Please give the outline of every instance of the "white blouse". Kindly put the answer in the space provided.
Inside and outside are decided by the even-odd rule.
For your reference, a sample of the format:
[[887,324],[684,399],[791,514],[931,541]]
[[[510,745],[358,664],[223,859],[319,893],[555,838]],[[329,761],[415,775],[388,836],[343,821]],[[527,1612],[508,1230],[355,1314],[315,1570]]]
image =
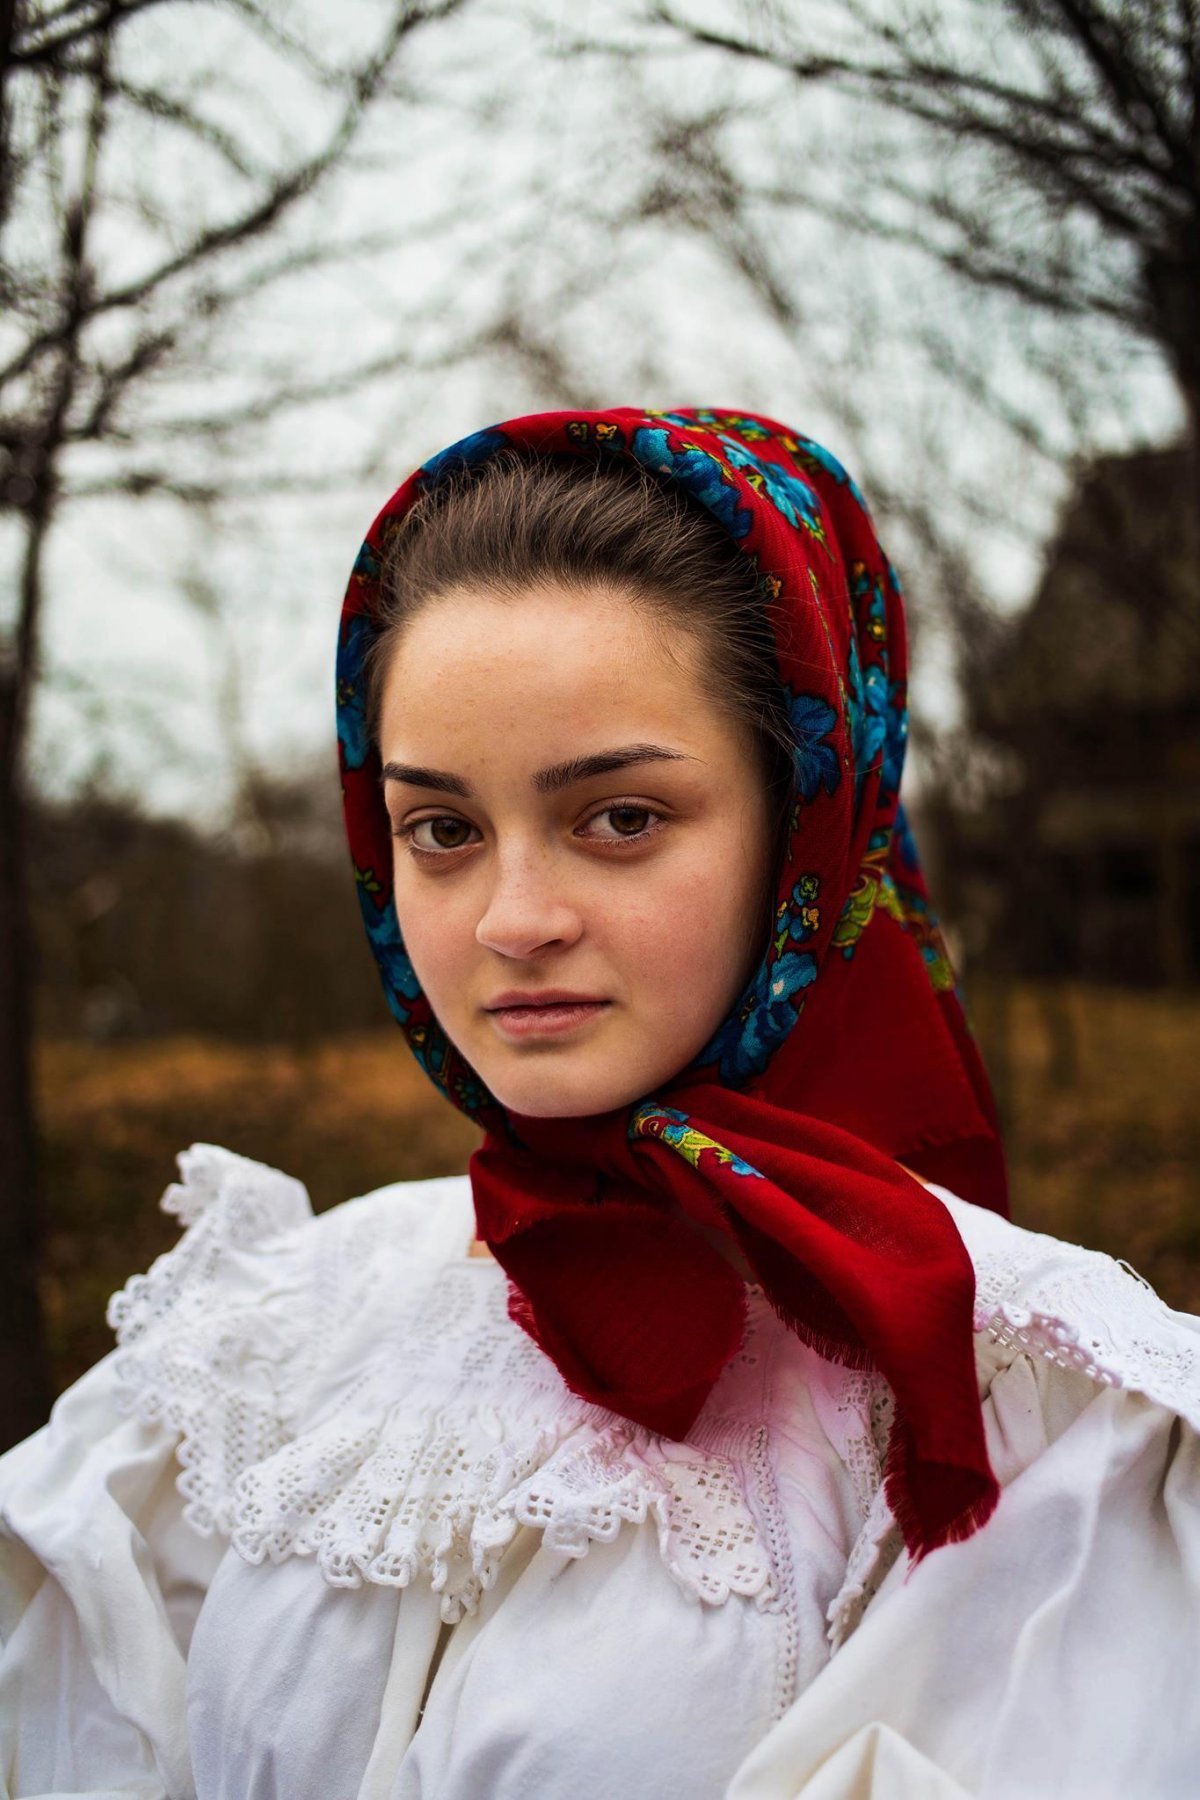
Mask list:
[[467,1255],[475,1223],[467,1177],[394,1184],[315,1216],[300,1182],[220,1147],[189,1148],[162,1203],[185,1227],[178,1243],[109,1302],[119,1346],[61,1396],[46,1427],[0,1458],[0,1787],[4,1796],[225,1800],[610,1800],[935,1800],[1200,1794],[1200,1319],[1170,1309],[1120,1262],[1002,1222],[939,1188],[976,1264],[976,1360],[990,1456],[1004,1489],[998,1511],[979,1534],[911,1566],[881,1490],[892,1395],[883,1379],[825,1362],[784,1328],[757,1287],[749,1288],[750,1328],[684,1443],[664,1439],[570,1393],[555,1367],[509,1319],[500,1265]]

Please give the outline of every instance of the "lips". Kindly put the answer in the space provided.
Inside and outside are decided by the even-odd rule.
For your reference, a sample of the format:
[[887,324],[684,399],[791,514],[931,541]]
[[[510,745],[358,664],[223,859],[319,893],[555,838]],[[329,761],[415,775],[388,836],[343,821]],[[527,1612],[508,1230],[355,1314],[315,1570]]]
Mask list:
[[496,1030],[511,1041],[569,1035],[586,1027],[606,1014],[610,1001],[572,996],[560,1000],[546,992],[535,999],[523,994],[518,1002],[496,1005],[487,1009]]
[[536,992],[507,991],[496,997],[484,1010],[494,1012],[518,1009],[561,1006],[565,1007],[606,1004],[604,997],[570,992],[565,990],[543,990]]

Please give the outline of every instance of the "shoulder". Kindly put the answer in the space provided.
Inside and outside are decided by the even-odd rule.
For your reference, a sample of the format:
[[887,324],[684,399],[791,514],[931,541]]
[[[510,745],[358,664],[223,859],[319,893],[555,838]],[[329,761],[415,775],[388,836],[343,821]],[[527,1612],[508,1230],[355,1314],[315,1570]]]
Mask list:
[[322,1321],[354,1310],[354,1294],[374,1269],[401,1312],[426,1269],[470,1230],[470,1198],[455,1181],[395,1183],[315,1215],[305,1185],[294,1176],[218,1145],[195,1142],[177,1156],[179,1179],[169,1184],[159,1203],[182,1227],[176,1243],[110,1298],[107,1314],[117,1345],[59,1396],[45,1425],[0,1457],[0,1688],[17,1709],[4,1739],[37,1791],[55,1789],[65,1767],[93,1769],[97,1753],[139,1793],[152,1760],[174,1794],[193,1791],[186,1728],[186,1661],[193,1625],[237,1519],[239,1484],[295,1447],[314,1370],[341,1358],[347,1347]]
[[974,1329],[996,1345],[1082,1375],[1098,1386],[1129,1389],[1173,1410],[1200,1428],[1200,1317],[1171,1308],[1125,1260],[1043,1233],[1026,1229],[935,1184],[926,1184],[947,1206],[972,1259],[976,1280]]
[[246,1469],[278,1452],[297,1433],[313,1377],[342,1351],[336,1327],[370,1291],[386,1285],[397,1307],[424,1270],[442,1264],[470,1234],[470,1202],[464,1178],[392,1183],[315,1215],[304,1182],[285,1172],[216,1144],[196,1143],[177,1155],[180,1180],[167,1186],[159,1205],[183,1225],[179,1241],[109,1299],[106,1318],[117,1336],[110,1366],[117,1410],[147,1423],[161,1422],[178,1434],[185,1517],[202,1533],[229,1528],[235,1484]]
[[[973,1263],[976,1286],[974,1313],[976,1365],[990,1460],[1003,1489],[1045,1495],[1074,1514],[1106,1517],[1129,1504],[1122,1487],[1125,1447],[1141,1432],[1160,1448],[1164,1471],[1177,1441],[1174,1420],[1183,1420],[1181,1468],[1195,1458],[1200,1419],[1200,1317],[1173,1309],[1125,1262],[1092,1249],[1023,1227],[926,1180],[922,1182],[949,1210]],[[881,1481],[862,1531],[850,1554],[845,1581],[828,1611],[830,1641],[835,1649],[851,1635],[873,1597],[906,1577],[910,1566]],[[1142,1532],[1148,1515],[1122,1512],[1130,1530]],[[997,1525],[990,1521],[981,1535],[990,1547],[998,1542]]]
[[161,1210],[177,1217],[183,1230],[177,1243],[109,1299],[107,1317],[121,1345],[131,1344],[172,1313],[202,1310],[215,1300],[231,1305],[240,1298],[259,1302],[294,1285],[339,1251],[369,1243],[377,1252],[422,1264],[456,1255],[469,1241],[472,1212],[466,1176],[392,1182],[315,1215],[305,1183],[284,1171],[216,1144],[197,1142],[176,1156],[180,1179],[168,1185],[159,1203]]

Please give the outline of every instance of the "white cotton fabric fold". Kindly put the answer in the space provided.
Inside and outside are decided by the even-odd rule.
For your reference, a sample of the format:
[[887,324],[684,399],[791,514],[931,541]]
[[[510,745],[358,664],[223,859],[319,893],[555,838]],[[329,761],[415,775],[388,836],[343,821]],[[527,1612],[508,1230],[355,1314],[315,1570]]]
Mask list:
[[1193,1796],[1200,1792],[1200,1446],[1195,1429],[1144,1395],[1112,1389],[1089,1392],[1088,1378],[1021,1355],[996,1375],[984,1404],[990,1455],[1006,1484],[993,1520],[975,1538],[930,1555],[916,1569],[894,1564],[855,1635],[750,1755],[729,1788],[730,1800],[815,1800],[819,1796],[972,1795],[981,1800],[1113,1800]]
[[579,1400],[507,1315],[503,1271],[467,1254],[474,1216],[466,1178],[395,1184],[314,1217],[301,1183],[217,1146],[193,1145],[163,1203],[184,1225],[179,1243],[109,1303],[119,1346],[61,1397],[47,1426],[0,1461],[0,1795],[153,1800],[501,1800],[570,1793],[651,1800],[928,1800],[1190,1796],[1200,1791],[1200,1451],[1200,1320],[1170,1310],[1120,1263],[997,1220],[940,1189],[977,1267],[976,1358],[990,1454],[1004,1492],[986,1529],[911,1566],[881,1490],[892,1397],[883,1380],[825,1363],[787,1331],[753,1288],[748,1336],[682,1445]]

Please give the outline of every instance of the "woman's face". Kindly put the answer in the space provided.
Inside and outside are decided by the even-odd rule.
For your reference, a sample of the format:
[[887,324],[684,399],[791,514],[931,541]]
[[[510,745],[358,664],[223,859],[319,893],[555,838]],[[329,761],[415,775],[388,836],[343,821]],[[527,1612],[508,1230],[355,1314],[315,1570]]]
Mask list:
[[[449,1038],[504,1107],[530,1117],[583,1116],[619,1108],[655,1090],[692,1060],[736,1002],[762,954],[771,822],[757,760],[735,725],[701,691],[698,648],[691,634],[650,619],[622,594],[598,589],[582,594],[546,585],[512,599],[456,590],[429,601],[405,627],[387,667],[379,714],[384,793],[394,833],[394,899],[405,945],[428,1000]],[[571,1012],[538,1008],[538,1001],[561,992],[589,1003]]]

